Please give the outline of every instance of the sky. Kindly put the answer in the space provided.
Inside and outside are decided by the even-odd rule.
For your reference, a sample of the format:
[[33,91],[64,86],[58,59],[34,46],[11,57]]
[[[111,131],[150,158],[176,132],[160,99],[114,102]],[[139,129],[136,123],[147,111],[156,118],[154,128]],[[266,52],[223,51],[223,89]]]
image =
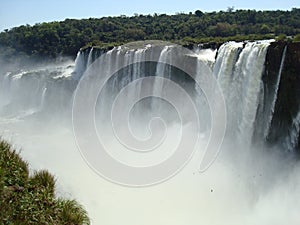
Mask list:
[[174,14],[177,12],[193,12],[198,9],[205,12],[225,10],[229,7],[233,6],[237,9],[245,9],[268,10],[276,9],[287,10],[300,7],[300,0],[224,0],[0,0],[0,31],[21,25],[27,24],[34,25],[35,23],[55,21],[60,21],[69,18],[84,18],[123,15],[131,16],[136,13],[141,14],[150,14],[159,13]]

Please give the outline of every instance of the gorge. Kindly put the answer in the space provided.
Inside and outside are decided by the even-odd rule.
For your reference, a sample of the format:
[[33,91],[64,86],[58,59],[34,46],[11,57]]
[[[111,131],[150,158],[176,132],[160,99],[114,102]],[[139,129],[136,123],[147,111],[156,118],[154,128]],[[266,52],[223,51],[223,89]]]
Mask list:
[[[39,66],[33,64],[30,68],[1,71],[0,82],[0,135],[26,150],[20,154],[36,168],[46,167],[57,175],[59,187],[58,194],[75,196],[85,205],[94,224],[173,224],[250,224],[298,224],[299,194],[300,186],[297,177],[299,173],[300,127],[300,43],[275,42],[271,39],[252,42],[227,42],[215,48],[205,48],[201,45],[192,46],[188,49],[169,43],[157,41],[136,42],[109,49],[91,47],[79,50],[76,60],[64,59],[55,63]],[[110,177],[101,178],[96,167],[98,154],[94,152],[88,125],[94,126],[98,137],[110,151],[111,157],[127,165],[146,167],[162,163],[175,155],[175,149],[185,137],[187,147],[196,137],[195,150],[191,158],[187,157],[184,169],[176,165],[176,175],[171,179],[160,179],[157,183],[145,188],[134,188],[124,181],[125,176],[113,183],[108,182]],[[214,136],[222,136],[216,145],[218,149],[209,156],[212,162],[209,168],[203,172],[198,171],[202,153]],[[169,83],[161,82],[159,78],[169,80],[179,85],[170,91]],[[129,144],[144,152],[126,151]],[[222,127],[215,124],[225,118],[225,128],[223,136]],[[205,79],[206,75],[217,81],[218,87]],[[96,85],[107,76],[103,90]],[[219,87],[222,97],[214,100],[215,93]],[[129,143],[127,125],[134,140]],[[148,85],[142,81],[154,78]],[[82,142],[87,149],[79,150]],[[218,108],[224,99],[224,108]],[[163,100],[167,95],[172,101]],[[199,121],[199,126],[194,125],[193,121]],[[94,109],[91,115],[88,105]],[[117,137],[124,137],[125,143]],[[158,146],[158,153],[152,150]],[[112,113],[117,106],[117,114]],[[114,183],[121,183],[126,186],[120,186]],[[130,184],[137,180],[131,178]],[[97,96],[92,95],[98,89]],[[90,122],[87,118],[94,117]]]

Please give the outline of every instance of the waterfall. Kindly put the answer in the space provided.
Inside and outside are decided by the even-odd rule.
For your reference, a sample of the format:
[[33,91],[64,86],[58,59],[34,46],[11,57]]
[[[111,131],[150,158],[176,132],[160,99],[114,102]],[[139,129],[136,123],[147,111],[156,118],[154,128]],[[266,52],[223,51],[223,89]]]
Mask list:
[[[142,76],[145,76],[145,67],[144,69],[145,64],[143,63],[135,63],[133,66],[133,76],[132,80],[134,80],[138,79]],[[133,60],[134,62],[138,61],[142,61],[146,59],[145,58],[146,49],[139,49],[135,52]],[[141,83],[137,83],[135,88],[134,88],[138,94],[138,97],[142,87],[141,84]],[[134,94],[133,92],[132,94]]]
[[81,76],[82,76],[86,69],[86,65],[87,63],[85,55],[85,52],[81,51],[80,50],[77,54],[77,56],[75,60],[75,67],[74,71],[72,75],[72,78],[75,80],[79,80]]
[[289,136],[285,138],[285,142],[284,144],[287,150],[291,152],[293,152],[297,146],[299,138],[300,132],[300,109],[295,117],[292,122],[292,125],[289,131]]
[[0,85],[1,83],[0,88],[0,107],[2,107],[9,103],[10,101],[11,96],[10,94],[11,90],[10,85],[11,87],[11,77],[10,79],[11,72],[8,72],[2,76],[0,76]]
[[[237,117],[233,118],[230,115],[235,112],[236,107],[231,105],[235,102],[230,98],[232,98],[230,92],[237,87],[234,87],[234,82],[233,75],[234,77],[234,72],[238,58],[243,48],[243,43],[229,42],[222,45],[219,49],[217,53],[217,57],[213,67],[213,73],[216,78],[217,79],[224,94],[225,99],[227,104],[228,118],[228,129],[234,133],[236,132],[237,128]],[[236,94],[241,95],[237,91]]]
[[235,64],[236,64],[239,54],[241,51],[243,47],[243,43],[229,42],[224,44],[219,48],[217,58],[215,62],[213,70],[214,70],[214,74],[218,79],[221,84],[221,86],[226,87],[229,85],[231,76],[232,76]]
[[[264,142],[269,132],[275,109],[282,74],[285,64],[287,45],[283,50],[278,74],[274,83],[274,95],[272,90],[269,104],[265,103],[262,77],[266,57],[266,53],[271,41],[243,42],[231,42],[223,43],[218,50],[204,49],[194,49],[192,54],[186,57],[193,61],[192,67],[197,71],[197,77],[204,73],[200,65],[204,63],[212,68],[213,74],[218,81],[225,97],[227,109],[227,133],[241,142],[249,145],[252,141],[253,134],[256,129],[262,132],[261,138]],[[62,109],[71,104],[72,98],[68,99],[78,81],[87,69],[93,65],[96,59],[102,55],[105,51],[94,48],[78,51],[75,63],[51,68],[17,71],[6,73],[0,79],[1,91],[0,101],[1,113],[12,112],[16,114],[21,111],[44,108]],[[149,76],[155,76],[178,81],[184,86],[188,87],[190,82],[181,78],[177,71],[165,64],[131,63],[138,61],[142,61],[150,55],[155,55],[158,61],[166,61],[171,62],[172,58],[180,53],[171,44],[166,46],[162,45],[149,44],[142,47],[117,47],[109,50],[97,65],[103,69],[113,71],[119,67],[124,68],[113,76],[108,83],[109,84],[104,93],[106,99],[112,99],[121,88],[138,79]],[[200,111],[200,117],[202,117],[204,130],[209,130],[210,121],[203,119],[208,117],[209,112],[203,108],[207,106],[207,100],[198,86],[194,85],[194,92],[200,96],[195,101],[199,108],[203,107]],[[298,128],[296,115],[293,122],[293,127],[290,132],[288,149],[295,148]],[[143,88],[142,83],[137,82],[127,94],[128,99],[135,95],[139,96]],[[152,86],[153,93],[162,93],[165,85],[156,79]],[[148,101],[149,110],[160,110],[161,104],[157,99],[153,98]],[[264,114],[258,123],[258,105],[264,105]],[[107,103],[99,100],[102,105],[101,108],[106,108]]]
[[264,139],[266,139],[269,133],[274,112],[277,98],[278,94],[278,92],[280,84],[281,76],[284,65],[285,58],[286,56],[287,46],[285,46],[282,56],[280,66],[278,73],[277,79],[275,85],[275,89],[272,102],[271,103],[269,115],[267,118],[267,126],[265,127],[264,134]]
[[[69,77],[73,68],[74,62],[64,62],[59,65],[55,64],[40,68],[34,68],[26,70],[7,72],[0,81],[0,86],[2,86],[0,93],[0,114],[4,116],[21,118],[21,117],[44,111],[51,110],[57,111],[57,107],[61,104],[66,108],[65,99],[69,97],[68,93],[73,85]],[[47,107],[47,110],[43,109]]]
[[205,63],[210,67],[212,68],[215,61],[216,53],[217,53],[217,49],[204,49],[199,46],[198,47],[194,49],[195,53],[195,54],[199,60]]
[[[262,43],[248,43],[245,47],[241,54],[240,59],[237,63],[237,68],[234,75],[235,77],[240,76],[242,83],[239,83],[239,89],[241,92],[241,96],[235,95],[235,104],[240,100],[239,110],[240,110],[240,123],[238,127],[241,134],[242,141],[246,141],[248,145],[251,143],[254,127],[255,120],[259,102],[259,97],[262,84],[261,78],[264,70],[264,66],[267,49],[270,43],[271,42],[266,42]],[[231,106],[234,107],[234,105]]]
[[239,138],[240,141],[248,145],[251,143],[253,132],[255,128],[254,124],[261,93],[262,77],[267,49],[271,41],[261,41],[259,42],[250,42],[245,44],[243,43],[229,42],[224,44],[220,47],[214,67],[214,74],[217,78],[225,96],[228,114],[228,128],[233,135]]
[[199,135],[203,138],[208,135],[211,125],[211,114],[208,103],[207,99],[201,88],[197,83],[198,83],[201,83],[203,76],[203,75],[208,73],[207,68],[203,66],[202,61],[212,69],[215,63],[215,58],[217,51],[218,50],[204,49],[196,49],[195,53],[196,54],[192,56],[195,56],[197,60],[196,73],[196,81],[198,82],[194,84],[194,88],[196,93],[195,101],[199,108],[199,116],[201,123],[201,135]]
[[94,48],[92,47],[88,55],[87,66],[86,67],[90,66],[93,61],[93,52]]
[[[95,47],[79,51],[76,60],[63,65],[53,64],[46,67],[21,69],[0,74],[0,135],[14,141],[25,150],[20,153],[31,164],[33,169],[42,167],[54,172],[59,179],[61,188],[68,187],[73,197],[81,200],[96,224],[106,223],[117,224],[114,218],[104,218],[99,212],[105,210],[112,215],[120,214],[120,218],[129,218],[125,223],[130,224],[129,212],[136,216],[136,210],[140,210],[139,222],[153,217],[152,209],[166,216],[163,221],[159,216],[157,221],[151,220],[148,224],[192,221],[204,223],[241,224],[246,220],[250,224],[259,221],[271,224],[297,221],[299,217],[296,209],[289,213],[295,202],[294,192],[299,190],[298,182],[295,178],[299,170],[293,152],[299,149],[300,117],[300,107],[297,94],[298,83],[293,83],[294,75],[289,65],[298,63],[293,61],[293,45],[289,44],[285,47],[281,42],[279,48],[268,40],[255,42],[226,42],[217,49],[196,49],[187,53],[176,48],[176,45],[142,44],[120,46],[109,50],[102,51]],[[185,151],[196,150],[179,174],[168,182],[136,192],[137,189],[120,187],[111,181],[124,184],[112,176],[121,176],[132,179],[134,183],[139,175],[142,182],[147,179],[142,170],[165,163],[166,167],[161,167],[156,170],[149,170],[151,176],[163,174],[174,166],[184,165],[180,160],[186,156]],[[129,133],[140,142],[153,138],[158,141],[158,149],[150,148],[129,148],[133,142],[120,141],[129,139]],[[106,157],[99,157],[99,152],[107,155],[137,172],[135,176],[114,166]],[[202,155],[202,159],[219,157],[206,173],[198,173]],[[217,80],[223,93],[222,98],[216,98],[217,87],[206,81],[205,74]],[[219,136],[221,155],[216,151],[206,151],[211,139],[214,144]],[[169,94],[177,105],[152,96],[153,92],[163,97]],[[98,173],[96,165],[112,168],[112,174]],[[162,78],[176,84],[179,88],[172,92],[166,83],[161,83]],[[223,130],[220,125],[227,118],[226,134],[211,131]],[[189,98],[177,97],[180,88],[187,92]],[[182,150],[176,151],[184,133],[186,138]],[[210,201],[209,209],[212,213],[203,215],[199,212],[208,209],[205,199]],[[285,102],[286,95],[283,91],[290,87],[294,90]],[[158,196],[166,199],[165,204],[158,205],[156,200]],[[188,72],[171,65],[178,65],[178,58]],[[186,104],[190,98],[198,112],[191,113],[193,106]],[[216,211],[223,211],[217,220],[211,221]],[[113,202],[120,202],[120,207],[106,207]],[[217,99],[224,99],[226,104],[219,107]],[[265,139],[264,134],[275,132],[272,138]],[[273,60],[269,58],[274,49],[278,54]],[[105,145],[105,150],[96,148],[98,143]],[[175,211],[182,212],[179,219],[173,215]],[[284,193],[284,204],[273,204],[281,201]],[[198,142],[191,148],[195,136]],[[278,212],[276,219],[270,212]],[[77,95],[81,88],[82,84],[85,90]],[[143,214],[145,208],[149,211],[149,215]],[[196,114],[198,121],[190,118]],[[75,122],[79,124],[78,129],[74,129]],[[133,98],[141,99],[133,104]],[[91,108],[85,104],[92,101]],[[79,141],[84,144],[83,148],[78,145]],[[261,141],[256,144],[256,135]],[[92,172],[84,161],[96,172]],[[143,98],[145,91],[150,94]],[[92,142],[92,138],[96,138],[97,143]],[[269,71],[273,72],[271,76],[267,76]],[[192,209],[184,207],[187,203]],[[107,180],[102,179],[99,175],[103,175]],[[163,138],[161,143],[157,136]],[[90,154],[88,159],[84,153]],[[163,175],[163,179],[171,177]],[[199,128],[193,125],[199,123]],[[74,175],[75,170],[80,171]],[[112,110],[115,103],[116,109]]]
[[[127,86],[131,82],[142,77],[144,77],[146,72],[143,63],[133,63],[144,59],[147,52],[148,48],[132,49],[124,49],[119,47],[111,50],[106,53],[105,56],[100,58],[98,64],[104,72],[109,74],[116,70],[118,67],[122,67],[123,69],[114,74],[108,82],[107,85],[101,93],[102,95],[101,99],[99,99],[99,114],[105,114],[109,107],[112,103],[117,94],[122,88]],[[127,94],[127,99],[131,99],[134,95],[138,95],[141,90],[141,83],[137,83]],[[123,103],[126,105],[126,102]]]
[[45,100],[47,89],[47,87],[44,87],[42,93],[41,98],[40,107],[39,107],[41,111],[43,109],[45,104]]
[[[162,63],[161,63],[157,65],[155,73],[155,77],[162,77],[166,79],[170,79],[171,77],[171,72],[170,68],[166,65]],[[159,61],[166,61],[169,59],[171,59],[171,55],[170,54],[172,50],[172,46],[165,46],[161,52],[159,57]],[[156,95],[162,93],[164,86],[162,81],[158,78],[156,78],[154,82],[153,90],[153,94]],[[161,106],[158,101],[158,103],[154,102],[152,102],[152,107],[153,109],[158,108],[162,107]]]

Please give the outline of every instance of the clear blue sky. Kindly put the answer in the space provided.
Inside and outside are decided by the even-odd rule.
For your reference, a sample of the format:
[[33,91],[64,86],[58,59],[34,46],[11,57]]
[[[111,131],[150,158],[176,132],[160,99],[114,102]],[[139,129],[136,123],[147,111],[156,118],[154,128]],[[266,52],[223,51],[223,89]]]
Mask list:
[[24,24],[28,24],[32,25],[39,22],[59,21],[68,18],[83,18],[109,16],[127,15],[130,16],[135,13],[142,14],[162,13],[173,14],[177,12],[193,12],[198,9],[206,12],[213,11],[226,10],[228,6],[233,6],[237,9],[255,9],[259,10],[268,9],[277,9],[288,10],[294,7],[300,8],[300,0],[215,0],[0,0],[0,31],[5,29]]

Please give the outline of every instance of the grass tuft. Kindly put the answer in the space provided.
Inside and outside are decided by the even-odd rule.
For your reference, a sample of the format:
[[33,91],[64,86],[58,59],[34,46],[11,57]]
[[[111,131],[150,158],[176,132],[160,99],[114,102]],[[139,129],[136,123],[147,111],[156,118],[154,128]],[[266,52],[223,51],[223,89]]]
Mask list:
[[10,144],[4,140],[0,140],[0,224],[7,225],[89,225],[90,223],[87,213],[81,205],[74,200],[55,199],[55,177],[45,170],[37,171],[31,176],[29,176],[28,164],[22,160],[18,153],[14,150]]

